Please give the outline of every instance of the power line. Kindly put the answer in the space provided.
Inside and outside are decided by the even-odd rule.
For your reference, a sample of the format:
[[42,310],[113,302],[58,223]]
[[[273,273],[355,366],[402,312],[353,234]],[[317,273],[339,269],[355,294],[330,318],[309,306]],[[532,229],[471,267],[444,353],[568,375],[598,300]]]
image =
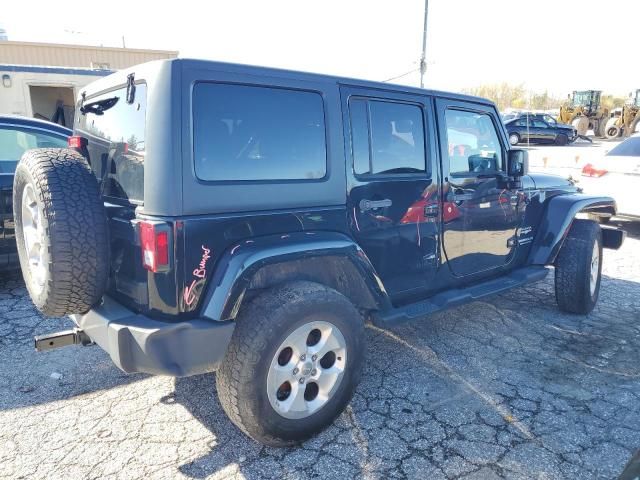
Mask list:
[[401,78],[406,76],[410,74],[420,70],[420,68],[416,68],[397,76],[395,76],[381,81],[383,82],[387,82]]

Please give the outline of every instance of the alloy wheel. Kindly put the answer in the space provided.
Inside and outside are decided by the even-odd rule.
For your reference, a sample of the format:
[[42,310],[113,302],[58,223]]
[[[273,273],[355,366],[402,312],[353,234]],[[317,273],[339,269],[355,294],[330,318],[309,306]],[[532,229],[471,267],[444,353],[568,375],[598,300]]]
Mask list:
[[343,378],[347,359],[347,350],[344,336],[335,325],[324,321],[313,321],[300,326],[287,336],[278,348],[271,362],[267,377],[267,391],[270,404],[278,414],[289,419],[299,419],[308,417],[326,405],[337,390]]

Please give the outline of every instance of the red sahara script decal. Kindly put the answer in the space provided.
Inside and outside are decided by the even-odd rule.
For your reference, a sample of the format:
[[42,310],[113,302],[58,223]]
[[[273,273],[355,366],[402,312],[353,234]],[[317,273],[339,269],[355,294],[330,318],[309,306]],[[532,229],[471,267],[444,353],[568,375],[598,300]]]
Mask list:
[[184,290],[183,297],[184,301],[187,306],[191,306],[196,299],[196,295],[194,292],[195,287],[199,281],[204,279],[206,276],[206,266],[207,262],[210,258],[210,249],[202,245],[201,247],[203,252],[201,260],[197,268],[193,270],[192,275],[197,278],[194,278],[190,285],[186,286]]

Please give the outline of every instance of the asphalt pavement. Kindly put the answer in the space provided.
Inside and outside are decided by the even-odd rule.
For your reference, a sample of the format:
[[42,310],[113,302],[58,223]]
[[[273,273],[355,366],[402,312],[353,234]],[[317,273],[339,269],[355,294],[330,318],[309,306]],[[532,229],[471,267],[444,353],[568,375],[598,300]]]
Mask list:
[[461,479],[586,479],[615,479],[640,443],[640,223],[616,222],[629,230],[629,237],[620,251],[604,251],[604,273],[600,301],[594,312],[587,316],[561,314],[555,304],[552,273],[543,282],[442,313],[390,330],[367,327],[368,350],[363,379],[349,408],[328,430],[297,448],[277,449],[260,446],[240,433],[225,416],[217,399],[214,374],[178,379],[121,373],[98,347],[70,347],[44,353],[34,352],[32,336],[72,326],[70,321],[41,317],[32,305],[19,274],[0,278],[0,478],[106,479],[110,478],[319,479]]

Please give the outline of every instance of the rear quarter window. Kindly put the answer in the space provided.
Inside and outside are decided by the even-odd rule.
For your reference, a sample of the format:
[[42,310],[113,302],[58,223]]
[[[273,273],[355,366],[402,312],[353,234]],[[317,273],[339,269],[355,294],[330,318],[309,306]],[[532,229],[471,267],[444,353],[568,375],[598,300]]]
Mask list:
[[193,148],[196,176],[203,181],[248,181],[315,180],[324,178],[327,171],[325,121],[322,95],[315,92],[257,86],[210,83],[197,83],[193,92]]

